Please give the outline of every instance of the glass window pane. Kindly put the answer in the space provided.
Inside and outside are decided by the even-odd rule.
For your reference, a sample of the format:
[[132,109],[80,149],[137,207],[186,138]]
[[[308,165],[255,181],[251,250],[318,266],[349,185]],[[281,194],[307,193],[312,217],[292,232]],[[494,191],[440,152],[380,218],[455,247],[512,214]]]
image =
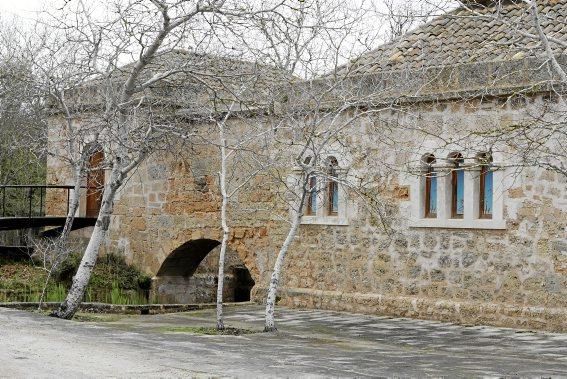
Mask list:
[[484,205],[483,214],[492,214],[493,200],[493,171],[488,171],[483,174],[485,175],[484,180],[484,199],[483,203]]
[[338,186],[336,182],[332,182],[330,187],[332,191],[331,196],[331,213],[338,213]]
[[429,200],[428,209],[429,207],[428,213],[431,214],[436,214],[437,212],[437,178],[433,173],[433,175],[430,179],[429,183],[430,187],[429,192]]
[[457,215],[463,215],[464,213],[464,170],[457,170],[456,173],[456,207],[455,211]]

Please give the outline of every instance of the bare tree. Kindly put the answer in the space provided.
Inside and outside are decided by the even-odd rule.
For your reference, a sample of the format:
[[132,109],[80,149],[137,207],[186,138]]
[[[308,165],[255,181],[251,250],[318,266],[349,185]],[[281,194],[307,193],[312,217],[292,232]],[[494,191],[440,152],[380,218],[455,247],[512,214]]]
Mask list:
[[[181,73],[197,81],[208,76],[199,65],[194,65],[199,55],[187,60],[179,59],[192,56],[185,54],[175,60],[175,49],[185,43],[191,43],[195,49],[206,51],[210,45],[210,36],[219,31],[226,21],[223,16],[234,18],[266,12],[278,6],[278,1],[263,7],[240,6],[235,2],[220,0],[172,2],[152,0],[117,2],[112,4],[113,14],[102,14],[99,20],[95,11],[80,2],[73,9],[73,4],[66,4],[62,11],[68,12],[54,28],[64,36],[63,41],[75,41],[75,51],[90,60],[88,65],[77,62],[75,54],[71,55],[66,68],[72,72],[85,69],[92,81],[85,83],[86,76],[81,77],[83,84],[74,90],[65,92],[65,102],[59,101],[65,116],[65,109],[87,108],[91,106],[103,109],[102,117],[92,116],[87,141],[93,141],[93,128],[96,142],[102,146],[105,154],[105,165],[110,173],[102,195],[102,205],[90,240],[66,300],[54,315],[67,319],[73,316],[82,298],[96,260],[100,245],[109,227],[115,196],[129,176],[163,139],[164,131],[169,131],[171,125],[159,118],[154,117],[150,105],[159,100],[151,96],[152,89]],[[84,165],[78,164],[74,178],[81,176],[80,168]],[[72,137],[68,140],[75,146],[78,138]],[[132,58],[134,63],[123,65]]]
[[287,235],[276,255],[266,298],[265,321],[265,331],[275,331],[275,306],[286,258],[302,224],[306,219],[316,219],[314,202],[319,202],[322,212],[336,214],[340,195],[343,208],[347,197],[358,198],[387,225],[383,212],[383,202],[370,194],[368,183],[349,168],[357,156],[348,142],[352,136],[348,130],[359,120],[385,108],[381,106],[374,109],[358,107],[368,97],[357,78],[351,78],[349,64],[343,64],[348,57],[355,56],[377,40],[378,35],[361,26],[369,26],[369,14],[364,6],[354,10],[344,6],[339,2],[325,2],[313,1],[305,3],[296,16],[297,21],[282,29],[277,22],[262,22],[258,28],[264,38],[263,50],[275,66],[291,70],[305,80],[293,80],[286,83],[275,94],[274,101],[276,114],[272,120],[272,144],[269,148],[272,153],[272,174],[284,189],[280,194],[281,204],[289,210],[289,218],[281,220],[289,224]]
[[[17,19],[0,18],[0,183],[3,200],[2,216],[22,216],[29,211],[28,205],[31,200],[39,202],[39,192],[26,187],[6,187],[4,186],[31,184],[39,185],[45,182],[46,155],[45,145],[47,134],[46,118],[38,88],[38,82],[33,70],[30,58],[18,48],[29,37],[20,32],[22,25]],[[30,230],[13,230],[0,232],[0,239],[4,245],[23,245],[31,232]]]
[[419,1],[419,2],[403,0],[385,0],[372,3],[374,10],[382,24],[387,25],[384,35],[386,41],[392,41],[402,36],[413,29],[429,21],[434,17],[439,15],[451,8],[451,1],[444,0],[430,1]]
[[[219,138],[218,144],[220,155],[220,170],[218,175],[221,204],[220,217],[222,232],[222,238],[219,258],[217,292],[217,329],[222,331],[225,327],[223,316],[223,298],[226,254],[230,233],[230,225],[228,210],[231,199],[242,190],[246,189],[247,184],[259,174],[269,168],[266,162],[261,159],[263,149],[261,145],[256,142],[269,132],[269,130],[258,130],[258,125],[244,121],[247,128],[239,128],[237,133],[231,133],[232,137],[227,136],[227,121],[233,114],[233,106],[229,106],[224,116],[215,122],[218,128]],[[238,174],[234,173],[237,169]]]

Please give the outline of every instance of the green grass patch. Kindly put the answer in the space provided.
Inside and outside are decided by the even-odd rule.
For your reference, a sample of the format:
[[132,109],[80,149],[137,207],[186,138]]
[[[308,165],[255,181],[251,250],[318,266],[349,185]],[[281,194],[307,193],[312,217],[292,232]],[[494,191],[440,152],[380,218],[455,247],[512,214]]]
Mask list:
[[245,329],[228,327],[223,330],[217,330],[216,327],[209,327],[187,326],[168,326],[159,328],[159,331],[167,333],[185,333],[199,335],[234,335],[236,336],[241,335],[258,333],[259,332],[247,329]]
[[72,320],[80,322],[115,322],[130,317],[130,315],[118,314],[94,313],[89,313],[79,312],[75,314]]
[[[92,274],[91,279],[86,291],[84,301],[126,305],[133,304],[150,304],[149,291],[151,284],[151,278],[134,267],[127,264],[122,256],[109,254],[99,258]],[[21,262],[1,261],[0,266],[0,302],[35,302],[39,301],[47,275],[46,270],[36,266],[31,261]],[[71,285],[73,275],[75,274],[81,259],[80,255],[74,254],[63,263],[59,271],[53,275],[48,286],[44,300],[48,302],[59,302],[65,299],[67,292]]]

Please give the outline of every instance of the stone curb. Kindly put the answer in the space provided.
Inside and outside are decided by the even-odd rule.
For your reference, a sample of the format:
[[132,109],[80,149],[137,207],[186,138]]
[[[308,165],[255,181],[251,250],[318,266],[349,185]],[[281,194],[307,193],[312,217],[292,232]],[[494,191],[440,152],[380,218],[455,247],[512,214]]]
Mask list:
[[[197,310],[212,309],[216,307],[216,303],[190,304],[159,304],[137,305],[121,305],[102,303],[90,303],[84,302],[79,306],[79,310],[83,312],[92,313],[123,314],[158,314],[184,312]],[[31,310],[39,308],[39,302],[11,302],[9,303],[0,303],[0,307],[23,310]],[[60,302],[44,302],[41,309],[54,309],[59,306]],[[254,304],[251,302],[240,302],[238,303],[226,303],[223,305],[228,307]]]

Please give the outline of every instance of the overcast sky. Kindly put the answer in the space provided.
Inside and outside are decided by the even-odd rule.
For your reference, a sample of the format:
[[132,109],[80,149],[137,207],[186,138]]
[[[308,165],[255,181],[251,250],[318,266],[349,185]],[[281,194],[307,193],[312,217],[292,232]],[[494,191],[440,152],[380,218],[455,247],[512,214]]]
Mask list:
[[[352,30],[353,43],[345,43],[346,48],[341,51],[339,61],[344,62],[388,40],[388,23],[383,19],[377,18],[380,13],[385,11],[384,2],[393,2],[397,5],[406,4],[405,6],[415,10],[414,15],[428,13],[426,4],[433,2],[437,4],[447,3],[452,0],[343,0],[345,7],[362,11],[360,20],[359,31]],[[0,0],[0,19],[5,21],[15,17],[20,19],[19,25],[25,27],[26,21],[36,20],[43,9],[53,11],[62,7],[66,3],[74,0]],[[106,0],[90,1],[85,2],[90,5],[99,4],[106,4]],[[418,17],[411,27],[414,27],[427,19]],[[265,1],[263,0],[241,0],[245,1]],[[103,5],[100,9],[107,9]],[[359,38],[362,34],[365,38]]]
[[[34,18],[35,12],[39,11],[46,2],[46,0],[0,0],[0,13],[3,15],[15,15],[19,16],[23,18]],[[57,1],[51,1],[54,2],[59,2]]]

